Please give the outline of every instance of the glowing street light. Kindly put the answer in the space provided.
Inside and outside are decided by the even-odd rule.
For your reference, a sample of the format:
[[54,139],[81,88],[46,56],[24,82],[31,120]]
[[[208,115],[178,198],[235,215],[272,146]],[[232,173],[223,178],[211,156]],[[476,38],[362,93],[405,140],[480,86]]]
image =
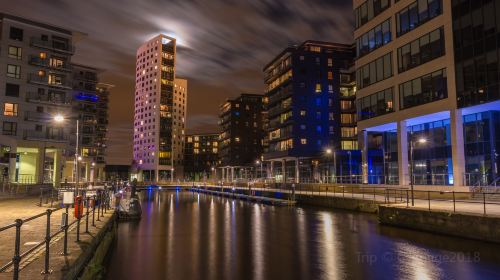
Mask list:
[[63,115],[59,114],[58,114],[54,116],[53,119],[56,123],[62,123],[65,119]]

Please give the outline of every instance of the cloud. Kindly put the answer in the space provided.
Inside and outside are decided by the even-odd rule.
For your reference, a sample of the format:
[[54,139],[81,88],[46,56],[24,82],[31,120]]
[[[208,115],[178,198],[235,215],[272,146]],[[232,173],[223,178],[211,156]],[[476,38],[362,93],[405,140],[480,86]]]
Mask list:
[[[241,92],[264,93],[262,67],[287,46],[300,43],[308,39],[348,43],[352,42],[352,1],[342,0],[243,0],[239,1],[217,0],[128,0],[114,1],[92,0],[79,1],[65,0],[16,0],[0,0],[0,9],[6,12],[88,33],[87,37],[77,43],[77,53],[73,60],[107,70],[104,75],[106,82],[117,85],[111,94],[110,129],[110,138],[117,139],[113,127],[132,122],[134,86],[135,56],[136,50],[141,43],[161,32],[176,36],[179,41],[177,64],[177,74],[187,78],[192,85],[189,92],[189,126],[189,130],[195,131],[199,121],[212,121],[210,127],[215,127],[220,102]],[[118,140],[112,144],[121,145]]]

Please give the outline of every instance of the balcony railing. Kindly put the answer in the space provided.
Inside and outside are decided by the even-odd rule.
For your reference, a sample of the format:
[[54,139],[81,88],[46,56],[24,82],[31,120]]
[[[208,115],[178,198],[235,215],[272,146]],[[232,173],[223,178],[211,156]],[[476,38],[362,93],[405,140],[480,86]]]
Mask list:
[[39,84],[41,85],[59,88],[64,89],[72,89],[72,85],[68,82],[63,80],[59,82],[51,81],[49,84],[49,80],[47,76],[39,76],[34,74],[30,74],[28,77],[28,82],[35,84]]
[[60,71],[71,72],[72,70],[71,66],[69,64],[55,65],[50,63],[50,59],[46,58],[44,59],[37,56],[32,56],[34,55],[30,56],[29,62],[30,64],[44,67]]
[[50,114],[46,113],[30,111],[26,111],[28,112],[25,112],[25,120],[34,121],[49,121],[53,118],[52,117]]
[[39,38],[35,37],[31,38],[31,45],[34,46],[51,50],[59,52],[67,53],[68,54],[72,54],[75,52],[75,48],[69,43],[56,41],[54,40],[42,40]]
[[67,135],[61,134],[51,134],[44,131],[29,130],[25,130],[24,133],[24,139],[29,140],[47,141],[56,142],[66,142],[68,139]]
[[37,92],[28,92],[26,98],[27,102],[34,102],[47,104],[54,105],[66,105],[70,106],[71,100],[65,97],[53,96],[45,94],[40,94]]

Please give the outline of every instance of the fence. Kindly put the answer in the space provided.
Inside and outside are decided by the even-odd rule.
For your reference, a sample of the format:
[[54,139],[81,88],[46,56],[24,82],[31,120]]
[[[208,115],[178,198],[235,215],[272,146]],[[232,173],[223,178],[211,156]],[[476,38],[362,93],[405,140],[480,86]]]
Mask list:
[[314,184],[284,184],[277,183],[265,188],[256,188],[251,185],[247,187],[220,186],[225,191],[250,190],[256,190],[274,192],[282,192],[297,198],[304,196],[329,197],[338,197],[367,200],[383,204],[399,204],[405,207],[413,207],[430,210],[441,210],[456,212],[481,214],[486,215],[500,215],[500,192],[483,192],[479,193],[446,191],[437,191],[415,190],[400,188],[345,186],[338,186]]
[[[70,227],[76,226],[76,242],[80,242],[80,228],[81,220],[85,218],[85,233],[88,233],[89,223],[95,226],[96,216],[97,209],[97,221],[100,221],[100,217],[103,217],[105,212],[110,208],[110,197],[108,191],[102,191],[92,196],[83,196],[82,205],[86,207],[85,213],[77,217],[73,217],[74,220],[68,224],[70,204],[60,208],[50,208],[41,213],[25,219],[17,219],[12,223],[0,228],[0,234],[10,229],[15,229],[14,250],[12,260],[0,266],[0,273],[5,271],[12,267],[13,275],[13,279],[19,279],[20,265],[22,260],[41,247],[45,245],[45,253],[43,274],[47,274],[51,272],[50,267],[50,246],[51,240],[63,233],[63,255],[68,255],[68,231]],[[21,253],[21,234],[23,229],[23,225],[28,222],[37,221],[37,219],[42,219],[45,217],[46,222],[45,225],[45,233],[44,240],[37,243],[25,251]],[[60,211],[64,213],[61,214],[62,220],[61,227],[54,232],[51,229],[52,225],[51,221],[51,217]],[[40,205],[43,197],[43,191],[42,189]],[[59,203],[59,199],[55,200]],[[58,194],[58,198],[61,196]]]

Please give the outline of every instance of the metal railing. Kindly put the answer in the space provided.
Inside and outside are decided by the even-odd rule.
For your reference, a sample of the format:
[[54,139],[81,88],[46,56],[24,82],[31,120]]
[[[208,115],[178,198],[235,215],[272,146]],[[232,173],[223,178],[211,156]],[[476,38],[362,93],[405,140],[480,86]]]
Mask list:
[[[44,268],[41,274],[47,274],[51,273],[50,264],[50,249],[51,241],[60,234],[64,234],[63,239],[63,250],[62,255],[68,255],[68,231],[70,227],[76,226],[76,242],[80,242],[80,228],[81,220],[85,218],[85,233],[89,233],[89,221],[91,218],[92,226],[95,226],[96,216],[97,209],[97,222],[110,208],[110,198],[108,190],[100,192],[93,196],[83,197],[81,207],[85,206],[86,210],[78,217],[72,217],[75,219],[70,223],[68,222],[70,205],[65,205],[65,207],[55,208],[50,208],[39,214],[23,219],[16,219],[13,223],[0,227],[0,234],[10,229],[15,229],[15,233],[14,252],[12,260],[0,266],[0,273],[5,271],[12,267],[13,275],[13,279],[19,279],[20,267],[21,261],[39,248],[45,247]],[[21,235],[24,224],[39,219],[43,219],[44,216],[46,221],[44,240],[38,242],[24,252],[21,251]],[[54,232],[51,232],[51,215],[63,209],[61,227]],[[57,197],[61,198],[61,192]],[[39,203],[42,204],[42,197]]]

